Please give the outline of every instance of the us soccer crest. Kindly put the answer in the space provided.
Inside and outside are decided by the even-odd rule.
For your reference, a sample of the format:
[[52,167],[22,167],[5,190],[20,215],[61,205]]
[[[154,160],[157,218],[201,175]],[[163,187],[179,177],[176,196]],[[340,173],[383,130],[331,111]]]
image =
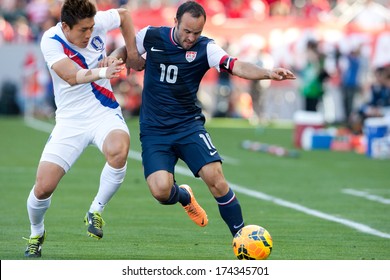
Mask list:
[[197,53],[198,52],[192,51],[187,51],[185,56],[187,61],[190,62],[194,61],[196,57]]

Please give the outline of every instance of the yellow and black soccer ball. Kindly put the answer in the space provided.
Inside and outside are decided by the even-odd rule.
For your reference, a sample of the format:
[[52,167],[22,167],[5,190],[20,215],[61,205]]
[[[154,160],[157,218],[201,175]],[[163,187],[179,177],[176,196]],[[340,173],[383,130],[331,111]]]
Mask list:
[[243,260],[263,260],[268,258],[271,253],[273,245],[273,241],[271,236],[269,232],[264,228],[260,226],[256,225],[247,225],[238,231],[234,237],[232,244],[234,253],[238,259]]

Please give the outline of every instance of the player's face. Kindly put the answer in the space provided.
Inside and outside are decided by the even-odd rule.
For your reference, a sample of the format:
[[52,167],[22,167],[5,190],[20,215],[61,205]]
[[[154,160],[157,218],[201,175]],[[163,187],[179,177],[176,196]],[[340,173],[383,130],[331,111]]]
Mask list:
[[74,25],[72,29],[65,23],[62,23],[62,25],[63,31],[68,41],[80,48],[86,48],[88,44],[93,31],[94,23],[95,25],[94,18],[86,18],[81,20],[75,25]]
[[202,32],[205,22],[204,16],[198,18],[192,17],[190,13],[184,13],[179,23],[175,17],[175,25],[176,25],[174,37],[177,42],[182,48],[187,50],[191,48],[195,44]]

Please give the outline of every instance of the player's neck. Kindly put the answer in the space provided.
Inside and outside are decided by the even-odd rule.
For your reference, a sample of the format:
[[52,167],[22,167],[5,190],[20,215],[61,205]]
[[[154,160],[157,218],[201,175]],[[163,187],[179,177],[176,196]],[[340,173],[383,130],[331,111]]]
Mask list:
[[172,39],[172,40],[175,45],[179,47],[181,47],[179,43],[178,42],[177,38],[176,37],[176,28],[174,27],[172,27],[172,34],[171,32],[172,36],[171,35]]

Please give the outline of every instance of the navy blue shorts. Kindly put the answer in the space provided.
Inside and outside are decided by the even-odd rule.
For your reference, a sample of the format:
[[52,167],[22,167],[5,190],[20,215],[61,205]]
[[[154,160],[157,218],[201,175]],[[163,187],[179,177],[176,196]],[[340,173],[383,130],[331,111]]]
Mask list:
[[144,169],[144,175],[146,179],[152,173],[161,170],[165,170],[174,175],[175,166],[178,160],[179,159],[183,160],[191,170],[195,177],[199,177],[198,171],[205,165],[212,162],[218,161],[222,162],[222,159],[214,146],[209,135],[205,129],[188,134],[188,132],[175,134],[153,136],[145,135],[141,135],[142,154],[142,158]]

